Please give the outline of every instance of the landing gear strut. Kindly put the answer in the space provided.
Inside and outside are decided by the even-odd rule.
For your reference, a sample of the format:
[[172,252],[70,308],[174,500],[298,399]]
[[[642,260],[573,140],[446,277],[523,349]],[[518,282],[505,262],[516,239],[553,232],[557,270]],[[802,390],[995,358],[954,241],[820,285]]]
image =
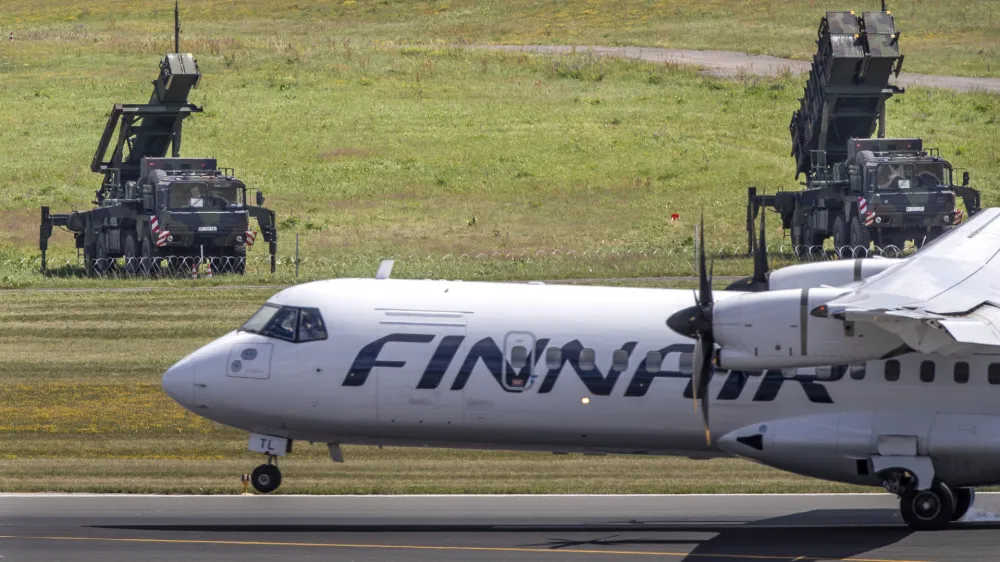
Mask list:
[[259,492],[265,494],[275,491],[280,485],[282,480],[281,473],[276,463],[276,457],[268,454],[268,463],[257,466],[253,471],[251,475],[251,482],[254,488]]

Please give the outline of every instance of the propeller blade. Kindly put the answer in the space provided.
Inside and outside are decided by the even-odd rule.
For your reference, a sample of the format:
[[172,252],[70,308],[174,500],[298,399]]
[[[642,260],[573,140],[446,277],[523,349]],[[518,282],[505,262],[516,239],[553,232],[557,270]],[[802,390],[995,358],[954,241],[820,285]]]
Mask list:
[[702,349],[703,343],[703,339],[700,333],[697,338],[693,355],[692,376],[691,386],[693,402],[693,411],[697,412],[698,408],[698,402],[700,395],[699,391],[701,384],[700,380],[703,367],[702,363],[704,355]]
[[711,441],[709,419],[709,386],[711,379],[714,374],[714,366],[712,361],[714,353],[714,339],[711,334],[707,334],[704,342],[701,342],[701,349],[696,349],[696,352],[701,351],[701,356],[695,360],[700,363],[701,370],[698,379],[698,390],[696,396],[701,396],[701,403],[703,422],[706,435],[706,445],[710,445]]
[[704,215],[702,215],[699,231],[699,304],[705,309],[713,303],[711,281],[706,272],[706,260],[704,238]]

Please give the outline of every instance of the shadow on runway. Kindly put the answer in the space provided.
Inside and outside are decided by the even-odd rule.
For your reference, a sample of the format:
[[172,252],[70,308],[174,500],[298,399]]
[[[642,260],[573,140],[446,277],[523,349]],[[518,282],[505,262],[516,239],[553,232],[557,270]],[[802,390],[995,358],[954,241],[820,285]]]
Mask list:
[[[252,533],[259,537],[268,534],[310,533],[323,534],[348,533],[466,534],[487,533],[532,534],[533,542],[507,545],[512,548],[587,549],[631,550],[642,551],[657,547],[691,551],[682,559],[692,562],[718,557],[734,559],[758,557],[777,562],[784,561],[809,562],[815,560],[846,559],[891,546],[913,533],[903,525],[896,510],[868,509],[864,510],[813,510],[775,518],[746,522],[636,520],[533,525],[489,524],[305,524],[142,524],[90,526],[91,528],[171,532],[226,533]],[[955,524],[955,528],[1000,529],[1000,524]],[[551,533],[551,538],[539,541],[536,536]],[[605,534],[595,538],[586,534]]]

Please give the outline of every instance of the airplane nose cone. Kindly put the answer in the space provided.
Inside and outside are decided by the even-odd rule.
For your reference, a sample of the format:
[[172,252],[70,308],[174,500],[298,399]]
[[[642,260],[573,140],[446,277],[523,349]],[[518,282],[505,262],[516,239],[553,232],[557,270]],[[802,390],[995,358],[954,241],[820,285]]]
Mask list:
[[189,360],[185,359],[170,367],[164,374],[162,378],[162,386],[164,390],[171,398],[184,407],[189,409],[193,406],[194,400],[194,376],[193,362]]

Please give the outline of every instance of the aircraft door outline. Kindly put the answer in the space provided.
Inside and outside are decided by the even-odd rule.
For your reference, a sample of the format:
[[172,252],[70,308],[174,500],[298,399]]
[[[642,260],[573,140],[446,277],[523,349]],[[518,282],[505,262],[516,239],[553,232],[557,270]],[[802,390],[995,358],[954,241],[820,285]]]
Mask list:
[[524,392],[532,388],[538,379],[538,375],[535,371],[536,361],[535,353],[536,339],[532,332],[516,331],[505,334],[502,368],[501,384],[506,391],[513,392]]

